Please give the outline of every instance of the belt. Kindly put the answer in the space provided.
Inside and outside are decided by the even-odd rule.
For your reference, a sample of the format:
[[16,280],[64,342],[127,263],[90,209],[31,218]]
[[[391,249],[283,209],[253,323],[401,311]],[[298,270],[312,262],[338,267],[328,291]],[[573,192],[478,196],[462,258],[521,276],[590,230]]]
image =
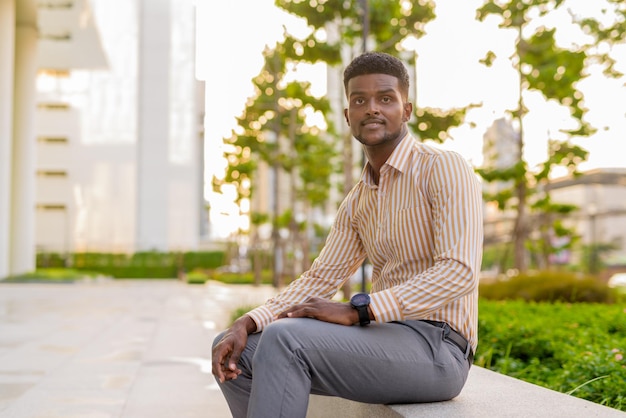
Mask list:
[[464,355],[466,355],[470,364],[472,364],[474,356],[473,352],[469,343],[461,334],[456,331],[445,322],[428,320],[422,320],[422,321],[430,324],[437,327],[444,329],[444,337],[454,343],[458,347],[460,348]]

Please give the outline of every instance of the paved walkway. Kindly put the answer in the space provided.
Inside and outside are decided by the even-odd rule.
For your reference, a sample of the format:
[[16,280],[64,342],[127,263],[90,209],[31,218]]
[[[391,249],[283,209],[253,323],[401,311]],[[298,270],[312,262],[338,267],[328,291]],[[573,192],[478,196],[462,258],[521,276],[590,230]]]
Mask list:
[[0,418],[13,418],[210,418],[230,417],[226,404],[210,372],[210,345],[215,335],[229,323],[231,313],[236,307],[257,305],[275,293],[271,287],[229,286],[214,282],[203,285],[188,285],[174,280],[134,280],[122,281],[105,280],[68,284],[16,284],[0,283]]

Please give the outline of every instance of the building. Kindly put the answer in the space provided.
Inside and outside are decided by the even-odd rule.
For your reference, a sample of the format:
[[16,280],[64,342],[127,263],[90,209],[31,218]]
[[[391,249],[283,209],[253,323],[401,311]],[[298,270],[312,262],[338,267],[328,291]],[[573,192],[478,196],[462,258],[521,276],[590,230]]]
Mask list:
[[[494,121],[492,125],[488,128],[483,136],[483,163],[485,167],[493,167],[499,169],[511,167],[520,160],[520,138],[510,121],[503,117]],[[484,209],[485,228],[485,244],[489,244],[509,240],[515,215],[509,211],[503,213],[494,202],[487,202]],[[485,183],[483,185],[484,193],[495,194],[511,186],[510,183],[501,182]]]
[[206,231],[203,191],[203,129],[204,89],[195,77],[195,13],[192,1],[149,0],[83,0],[63,1],[5,0],[0,2],[1,35],[0,39],[0,184],[0,277],[34,270],[36,251],[67,252],[81,251],[112,252],[195,250]]
[[[579,208],[562,221],[580,236],[580,245],[589,247],[599,245],[609,245],[615,249],[609,254],[605,254],[605,263],[610,266],[626,266],[626,168],[600,168],[585,172],[578,176],[568,176],[552,179],[547,186],[547,190],[553,202],[577,206]],[[510,122],[505,119],[498,119],[485,133],[483,150],[485,166],[500,168],[512,167],[519,160],[519,136]],[[485,245],[510,241],[516,213],[512,211],[501,212],[493,202],[487,202],[485,210]],[[561,253],[556,262],[565,264],[579,262],[582,253],[574,251]],[[485,183],[485,192],[495,193],[508,184],[497,183]]]
[[626,168],[601,168],[587,171],[577,177],[568,176],[555,179],[550,182],[549,191],[553,201],[575,205],[578,209],[567,219],[567,223],[580,235],[582,244],[589,246],[610,244],[614,249],[611,253],[606,255],[605,263],[610,266],[626,266]]
[[[33,0],[2,0],[0,6],[0,194],[0,278],[12,273],[22,273],[34,269],[35,256],[36,158],[36,78],[39,70],[47,68],[58,68],[62,62],[65,68],[105,68],[106,61],[98,40],[97,30],[87,1],[39,3]],[[85,52],[79,55],[71,52],[78,49]]]

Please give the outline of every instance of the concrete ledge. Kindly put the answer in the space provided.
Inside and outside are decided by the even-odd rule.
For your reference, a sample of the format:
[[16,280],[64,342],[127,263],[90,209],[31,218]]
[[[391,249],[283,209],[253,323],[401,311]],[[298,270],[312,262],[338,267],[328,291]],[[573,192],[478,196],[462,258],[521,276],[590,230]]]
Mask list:
[[626,412],[621,411],[535,385],[479,367],[473,366],[464,389],[458,397],[450,401],[435,403],[392,405],[376,405],[361,403],[338,398],[311,395],[307,418],[348,417],[379,418],[416,417],[443,418],[454,417],[473,418],[496,417],[500,418],[521,417],[540,417],[553,418],[557,417],[578,418],[626,418]]

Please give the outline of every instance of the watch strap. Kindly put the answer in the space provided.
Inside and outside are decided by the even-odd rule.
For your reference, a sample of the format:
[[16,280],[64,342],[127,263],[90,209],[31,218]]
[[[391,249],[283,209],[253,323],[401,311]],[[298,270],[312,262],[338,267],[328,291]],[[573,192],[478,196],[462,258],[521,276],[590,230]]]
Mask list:
[[370,324],[370,321],[368,309],[368,305],[363,305],[365,306],[359,306],[354,308],[357,310],[359,318],[359,322],[360,326],[365,326]]

